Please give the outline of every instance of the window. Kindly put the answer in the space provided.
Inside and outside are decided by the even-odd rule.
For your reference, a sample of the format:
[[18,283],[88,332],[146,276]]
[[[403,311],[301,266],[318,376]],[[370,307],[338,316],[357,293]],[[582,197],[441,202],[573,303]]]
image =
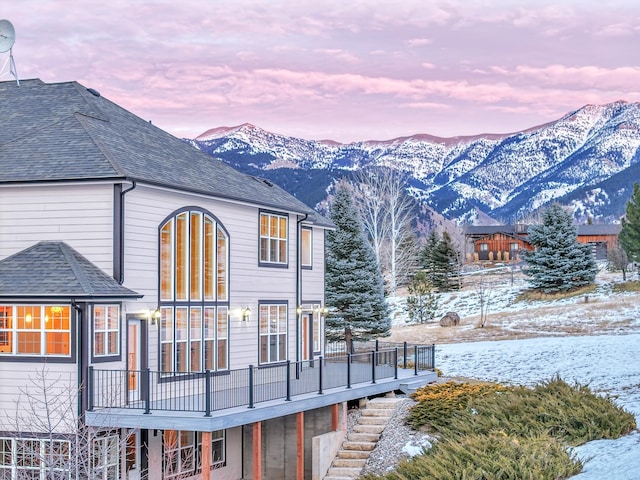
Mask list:
[[480,243],[480,251],[485,252],[483,251],[488,251],[488,243]]
[[288,232],[288,217],[270,213],[260,212],[260,264],[286,265],[288,260],[287,256]]
[[301,263],[302,267],[312,267],[312,230],[309,228],[301,228]]
[[266,363],[282,361],[286,360],[287,328],[287,304],[260,304],[259,309],[260,351],[260,363]]
[[70,442],[66,440],[26,438],[5,438],[0,438],[0,478],[5,479],[17,478],[40,479],[71,479],[72,469]]
[[93,356],[114,356],[119,355],[120,347],[120,310],[118,305],[95,305],[93,311],[93,339],[94,337],[93,352]]
[[510,244],[510,251],[518,251],[519,249],[519,244],[517,242],[513,242],[511,243]]
[[93,475],[92,478],[99,480],[117,480],[120,478],[119,473],[119,435],[109,435],[106,436],[94,438],[92,442],[91,461]]
[[164,222],[160,228],[160,313],[160,368],[163,373],[201,372],[205,370],[222,370],[228,368],[228,323],[229,243],[227,233],[212,215],[204,212],[190,210],[179,212]]
[[[164,449],[163,478],[167,479],[176,478],[183,478],[201,473],[201,463],[202,436],[201,432],[166,430],[163,437]],[[220,431],[212,432],[211,437],[211,452],[210,457],[212,466],[221,466],[225,465],[226,459],[225,431]]]
[[0,355],[41,356],[71,356],[70,306],[66,305],[0,305]]

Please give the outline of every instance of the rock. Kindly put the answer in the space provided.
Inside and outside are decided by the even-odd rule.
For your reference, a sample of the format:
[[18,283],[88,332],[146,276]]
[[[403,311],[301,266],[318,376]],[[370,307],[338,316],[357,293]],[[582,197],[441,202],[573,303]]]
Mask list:
[[439,322],[440,326],[446,327],[459,325],[460,321],[460,319],[459,315],[455,312],[447,312],[440,320]]

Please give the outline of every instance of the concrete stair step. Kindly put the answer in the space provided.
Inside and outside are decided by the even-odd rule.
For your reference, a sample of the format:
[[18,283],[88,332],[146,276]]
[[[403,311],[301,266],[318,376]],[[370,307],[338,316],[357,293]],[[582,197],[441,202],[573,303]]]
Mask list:
[[353,432],[360,433],[365,433],[380,434],[384,431],[385,425],[367,425],[357,424],[352,427]]
[[353,432],[348,435],[347,441],[352,442],[371,442],[376,443],[380,438],[380,434],[374,433],[363,433]]
[[372,442],[358,442],[346,441],[343,445],[343,449],[346,450],[371,451],[375,448],[376,444]]
[[377,425],[386,426],[388,423],[391,417],[364,416],[361,415],[358,420],[358,424],[363,425]]
[[325,476],[323,480],[353,480],[353,477],[349,476]]
[[341,467],[358,468],[362,469],[364,466],[367,460],[366,458],[356,459],[346,458],[348,459],[338,458],[334,460],[332,467]]
[[330,476],[339,476],[351,478],[354,478],[360,475],[362,468],[337,467],[330,467],[327,473]]
[[397,408],[398,404],[405,400],[401,398],[389,397],[380,397],[382,398],[377,398],[367,401],[367,408],[371,407],[377,409],[393,409]]
[[361,450],[346,450],[342,449],[338,451],[337,458],[342,459],[362,459],[367,460],[369,456],[369,451]]
[[391,418],[392,414],[393,416],[393,410],[389,409],[366,408],[361,412],[361,416],[371,416]]

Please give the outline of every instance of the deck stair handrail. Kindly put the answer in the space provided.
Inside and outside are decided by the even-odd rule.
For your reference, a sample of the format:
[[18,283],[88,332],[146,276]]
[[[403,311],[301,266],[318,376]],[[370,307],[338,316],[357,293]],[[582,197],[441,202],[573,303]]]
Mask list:
[[347,388],[364,383],[375,383],[383,379],[398,378],[398,368],[413,368],[416,375],[422,370],[434,370],[434,345],[410,346],[403,344],[384,349],[380,344],[368,351],[338,355],[331,355],[298,362],[289,361],[230,370],[181,373],[146,370],[114,370],[89,367],[88,406],[89,411],[97,409],[141,409],[146,414],[151,414],[154,410],[200,412],[209,417],[212,412],[237,407],[254,408],[257,403],[278,400],[290,401],[294,396],[313,393],[323,394],[326,390],[340,387]]

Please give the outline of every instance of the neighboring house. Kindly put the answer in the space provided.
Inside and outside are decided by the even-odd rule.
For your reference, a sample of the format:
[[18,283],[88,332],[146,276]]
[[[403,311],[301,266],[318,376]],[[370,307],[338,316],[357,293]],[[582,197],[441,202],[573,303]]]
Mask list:
[[[467,261],[520,261],[522,250],[533,250],[533,246],[527,241],[527,232],[528,226],[524,224],[511,225],[469,226],[464,227],[465,240],[465,257]],[[595,259],[606,259],[609,250],[618,245],[618,235],[621,228],[620,224],[596,224],[592,225],[577,225],[577,241],[591,245]]]
[[[0,414],[0,478],[14,478],[26,472],[33,478],[48,478],[74,455],[74,422],[68,422],[70,411],[92,432],[85,452],[94,479],[214,478],[310,478],[326,472],[327,439],[332,450],[343,434],[347,401],[400,389],[403,373],[398,374],[398,350],[344,360],[319,360],[324,352],[324,234],[333,224],[272,183],[241,173],[163,131],[76,82],[46,84],[39,80],[21,80],[20,84],[0,81]],[[415,347],[415,374],[425,383],[434,373],[421,373],[423,351]],[[62,392],[72,405],[52,411],[54,394]],[[11,423],[29,405],[43,423],[27,416]],[[39,371],[46,381],[37,383]]]

